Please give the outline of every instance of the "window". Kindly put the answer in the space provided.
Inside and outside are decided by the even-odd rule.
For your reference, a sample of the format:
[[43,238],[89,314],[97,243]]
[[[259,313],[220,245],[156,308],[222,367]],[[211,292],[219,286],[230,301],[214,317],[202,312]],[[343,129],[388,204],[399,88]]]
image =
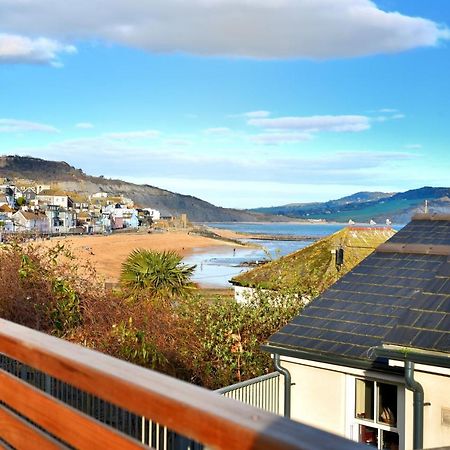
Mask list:
[[399,390],[397,385],[362,379],[356,379],[355,384],[354,399],[353,438],[359,442],[380,449],[399,450],[398,406]]

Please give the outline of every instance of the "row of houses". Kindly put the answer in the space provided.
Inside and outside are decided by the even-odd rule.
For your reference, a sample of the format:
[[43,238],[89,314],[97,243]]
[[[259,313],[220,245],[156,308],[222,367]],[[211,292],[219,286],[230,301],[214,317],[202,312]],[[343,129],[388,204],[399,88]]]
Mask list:
[[151,208],[141,209],[135,208],[132,200],[121,197],[112,197],[108,200],[108,194],[104,193],[95,194],[86,201],[75,202],[69,195],[52,189],[47,185],[41,185],[25,188],[19,188],[12,183],[0,185],[0,230],[6,232],[31,232],[43,234],[92,233],[106,233],[116,230],[127,228],[137,228],[141,225],[150,225],[161,218],[159,211]]

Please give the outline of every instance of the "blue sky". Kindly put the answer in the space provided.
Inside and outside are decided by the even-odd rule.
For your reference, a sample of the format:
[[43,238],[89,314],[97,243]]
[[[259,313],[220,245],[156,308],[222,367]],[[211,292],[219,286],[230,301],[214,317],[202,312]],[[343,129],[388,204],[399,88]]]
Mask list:
[[402,191],[427,185],[450,186],[450,155],[448,148],[450,133],[450,2],[443,0],[338,0],[151,0],[80,0],[71,3],[54,0],[0,1],[0,154],[19,154],[66,161],[90,174],[118,178],[194,195],[221,206],[244,208],[333,199],[362,190]]

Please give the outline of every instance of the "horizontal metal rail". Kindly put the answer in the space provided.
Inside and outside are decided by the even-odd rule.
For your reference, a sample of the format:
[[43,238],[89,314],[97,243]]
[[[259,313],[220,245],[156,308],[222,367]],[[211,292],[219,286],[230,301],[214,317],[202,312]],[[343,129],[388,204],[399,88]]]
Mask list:
[[229,398],[240,401],[251,406],[276,414],[279,414],[280,408],[279,402],[280,402],[279,392],[280,388],[280,375],[277,371],[254,378],[216,390],[215,392]]

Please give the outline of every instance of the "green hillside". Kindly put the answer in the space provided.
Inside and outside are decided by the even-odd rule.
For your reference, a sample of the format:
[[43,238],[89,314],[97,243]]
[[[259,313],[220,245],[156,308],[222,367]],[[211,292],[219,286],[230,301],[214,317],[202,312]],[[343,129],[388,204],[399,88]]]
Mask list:
[[328,221],[347,222],[351,219],[355,222],[367,222],[371,220],[382,222],[388,219],[396,223],[404,223],[410,220],[411,216],[417,212],[423,211],[427,200],[429,212],[450,212],[450,188],[440,187],[424,187],[419,189],[410,190],[402,193],[382,193],[376,192],[371,195],[365,192],[335,200],[321,203],[308,203],[290,204],[276,207],[258,208],[250,211],[271,214],[276,214],[293,218],[308,219],[324,219]]

